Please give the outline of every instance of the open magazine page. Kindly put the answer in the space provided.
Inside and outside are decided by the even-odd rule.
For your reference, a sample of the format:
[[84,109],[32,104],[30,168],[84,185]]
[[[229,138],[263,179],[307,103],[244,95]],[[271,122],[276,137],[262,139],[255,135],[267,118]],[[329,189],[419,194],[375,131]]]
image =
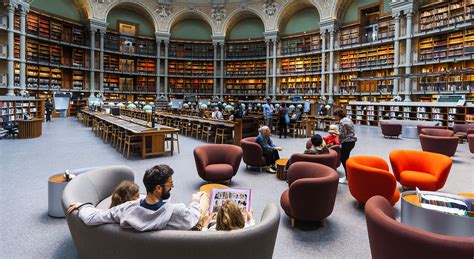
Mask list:
[[452,195],[445,195],[441,193],[425,192],[420,191],[417,187],[416,192],[422,208],[428,209],[461,216],[467,216],[467,212],[470,210],[471,204],[467,203],[462,197],[457,198],[456,196]]
[[217,212],[220,208],[223,202],[227,200],[231,200],[235,202],[240,208],[245,208],[248,212],[251,208],[251,190],[249,189],[225,188],[221,189],[212,189],[211,193],[210,202],[210,213]]

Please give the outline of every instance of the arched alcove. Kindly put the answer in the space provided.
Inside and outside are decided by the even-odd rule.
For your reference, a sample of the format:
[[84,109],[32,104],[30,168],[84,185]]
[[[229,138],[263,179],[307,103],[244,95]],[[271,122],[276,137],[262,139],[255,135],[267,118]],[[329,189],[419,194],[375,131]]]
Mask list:
[[280,29],[281,35],[285,35],[301,33],[305,32],[312,31],[319,29],[320,25],[320,16],[316,8],[312,7],[308,7],[300,10],[296,12],[293,16],[289,17],[286,23],[281,25],[282,26]]
[[212,41],[212,29],[208,23],[196,18],[191,18],[189,19],[185,19],[180,21],[176,23],[171,27],[170,33],[172,39],[195,40],[204,41]]
[[229,28],[227,35],[227,40],[237,40],[254,39],[263,38],[264,36],[263,34],[265,30],[264,25],[261,19],[255,16],[251,17],[245,18],[235,23],[233,27]]
[[140,6],[136,5],[132,6],[131,4],[125,4],[114,7],[110,10],[107,15],[108,28],[115,31],[119,30],[118,26],[120,22],[138,25],[138,30],[137,34],[139,35],[153,37],[155,36],[155,29],[154,25],[153,20],[149,15],[146,15],[146,11],[142,10]]
[[50,13],[54,15],[69,19],[75,21],[79,21],[83,20],[87,18],[87,11],[82,8],[78,5],[72,0],[34,0],[30,5],[30,7],[36,9]]

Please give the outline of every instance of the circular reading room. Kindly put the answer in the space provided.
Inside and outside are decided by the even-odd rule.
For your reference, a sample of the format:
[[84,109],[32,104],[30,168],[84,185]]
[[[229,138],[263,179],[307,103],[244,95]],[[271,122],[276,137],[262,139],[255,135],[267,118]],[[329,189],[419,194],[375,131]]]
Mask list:
[[0,0],[0,258],[197,258],[267,259],[320,258],[439,258],[474,259],[474,40],[474,0],[4,0]]

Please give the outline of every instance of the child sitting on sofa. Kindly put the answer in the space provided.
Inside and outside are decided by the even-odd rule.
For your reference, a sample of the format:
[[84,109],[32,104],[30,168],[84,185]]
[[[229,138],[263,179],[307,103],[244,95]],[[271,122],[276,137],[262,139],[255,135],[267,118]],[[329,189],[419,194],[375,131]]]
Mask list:
[[339,145],[340,144],[339,139],[339,131],[338,126],[333,124],[334,125],[330,125],[328,133],[330,134],[328,135],[323,137],[323,139],[328,147],[335,145]]
[[[218,212],[211,215],[207,214],[203,220],[203,226],[202,231],[218,231],[222,230],[227,231],[245,228],[254,225],[255,223],[252,212],[250,211],[246,212],[245,208],[240,209],[234,201],[226,200],[228,201],[224,201]],[[215,224],[213,224],[215,219]]]
[[139,187],[138,185],[131,181],[127,180],[123,181],[116,187],[111,196],[111,203],[109,208],[111,208],[126,202],[139,199],[140,197],[139,191]]

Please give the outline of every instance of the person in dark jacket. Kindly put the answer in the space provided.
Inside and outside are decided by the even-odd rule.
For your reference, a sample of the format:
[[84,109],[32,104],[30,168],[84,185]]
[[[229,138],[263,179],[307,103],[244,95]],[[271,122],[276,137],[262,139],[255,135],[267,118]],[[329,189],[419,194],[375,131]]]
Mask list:
[[288,109],[286,108],[286,104],[283,104],[280,108],[278,112],[279,117],[278,115],[279,135],[280,140],[282,138],[282,134],[286,139],[287,137],[287,124],[286,119],[288,116]]
[[270,137],[271,135],[271,131],[269,127],[265,126],[264,126],[260,128],[260,133],[256,139],[256,142],[261,146],[263,150],[263,154],[265,158],[267,168],[267,172],[272,173],[276,173],[276,166],[275,164],[276,160],[280,159],[278,151],[282,151],[282,148],[275,145],[273,143]]
[[49,122],[51,121],[51,116],[53,108],[53,105],[50,98],[48,98],[45,104],[46,116],[46,121]]
[[316,134],[315,134],[311,137],[311,141],[312,145],[311,148],[305,150],[304,153],[307,154],[329,154],[329,150],[325,142],[321,136],[322,135]]

